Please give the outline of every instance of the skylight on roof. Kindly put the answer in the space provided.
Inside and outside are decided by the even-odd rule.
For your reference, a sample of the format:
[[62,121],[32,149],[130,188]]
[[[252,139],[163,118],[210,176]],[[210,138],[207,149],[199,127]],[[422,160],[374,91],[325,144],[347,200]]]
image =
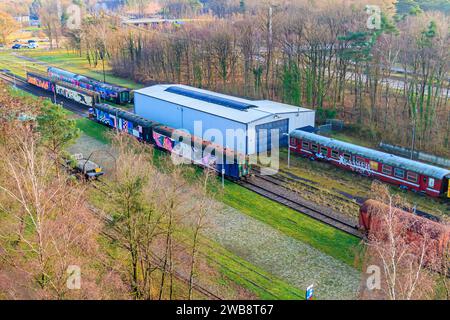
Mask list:
[[171,86],[164,91],[176,94],[206,102],[215,104],[230,108],[239,110],[244,111],[248,110],[250,108],[255,108],[256,106],[245,103],[240,102],[224,98],[215,96],[208,94],[195,91],[179,87]]

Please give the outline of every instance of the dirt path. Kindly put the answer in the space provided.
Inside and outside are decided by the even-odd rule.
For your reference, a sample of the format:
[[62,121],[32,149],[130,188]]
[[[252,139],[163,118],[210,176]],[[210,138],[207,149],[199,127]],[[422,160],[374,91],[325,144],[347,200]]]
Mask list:
[[75,144],[68,148],[68,152],[72,154],[82,153],[85,158],[91,157],[89,159],[100,165],[104,170],[106,174],[114,169],[115,163],[114,155],[111,151],[110,146],[84,134],[82,134]]
[[48,67],[52,66],[51,65],[45,62],[41,61],[37,59],[22,55],[16,52],[12,52],[12,56],[13,55],[18,58],[24,60],[38,64],[42,66]]
[[355,299],[359,290],[360,280],[360,273],[355,269],[313,248],[306,244],[285,235],[273,228],[230,207],[227,207],[220,211],[209,213],[210,227],[206,230],[207,236],[216,241],[235,254],[274,275],[301,289],[306,289],[309,285],[314,284],[316,297],[320,299]]

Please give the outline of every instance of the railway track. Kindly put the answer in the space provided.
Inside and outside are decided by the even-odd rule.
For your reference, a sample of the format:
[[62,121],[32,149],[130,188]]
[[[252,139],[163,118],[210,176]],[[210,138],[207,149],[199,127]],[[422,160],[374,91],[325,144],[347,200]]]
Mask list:
[[19,89],[36,96],[49,98],[51,101],[55,102],[55,98],[57,104],[81,117],[86,117],[88,113],[87,107],[65,98],[58,96],[55,97],[53,94],[45,90],[29,84],[25,79],[19,76],[4,72],[0,72],[0,79],[5,81],[10,84]]
[[284,205],[298,212],[309,216],[321,222],[359,238],[363,238],[363,234],[359,230],[356,222],[344,218],[324,208],[320,208],[312,203],[301,198],[293,191],[286,187],[286,182],[279,178],[272,176],[263,176],[256,172],[253,176],[245,181],[243,180],[236,182],[238,184],[266,198]]

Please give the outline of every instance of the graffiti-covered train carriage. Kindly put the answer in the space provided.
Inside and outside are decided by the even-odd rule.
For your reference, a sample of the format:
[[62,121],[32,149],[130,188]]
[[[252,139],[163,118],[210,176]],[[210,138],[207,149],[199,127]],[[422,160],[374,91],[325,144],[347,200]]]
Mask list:
[[49,67],[47,70],[48,77],[55,82],[61,82],[68,83],[74,86],[84,89],[97,92],[102,100],[109,101],[118,104],[126,104],[130,103],[132,99],[130,89],[111,84],[98,81],[94,79],[84,76],[70,72],[65,70],[53,67]]
[[27,72],[27,82],[31,84],[40,88],[71,100],[89,107],[91,107],[100,102],[100,97],[98,93],[94,91],[77,87],[71,84],[63,82],[58,81],[56,82],[44,75],[34,72]]
[[26,76],[27,82],[33,85],[50,92],[54,92],[55,88],[54,87],[54,83],[47,77],[43,75],[37,73],[31,72],[27,72]]
[[390,154],[315,134],[301,130],[295,130],[290,135],[290,147],[291,151],[314,160],[320,160],[328,162],[343,169],[357,172],[391,184],[398,185],[403,189],[426,194],[432,197],[450,197],[450,188],[449,184],[450,174],[450,170],[445,169],[404,158]]
[[199,137],[193,136],[182,130],[177,130],[173,128],[162,125],[158,125],[153,128],[153,138],[156,146],[202,167],[212,169],[220,173],[222,172],[228,177],[238,180],[249,175],[249,160],[246,156],[208,141],[203,140]]
[[238,180],[249,175],[249,161],[247,157],[222,147],[188,134],[187,132],[175,129],[143,118],[133,113],[105,104],[96,104],[90,111],[90,117],[96,121],[110,127],[129,134],[144,142],[152,144],[159,149],[163,150],[202,167],[209,168],[221,173],[223,169],[224,174],[231,179]]

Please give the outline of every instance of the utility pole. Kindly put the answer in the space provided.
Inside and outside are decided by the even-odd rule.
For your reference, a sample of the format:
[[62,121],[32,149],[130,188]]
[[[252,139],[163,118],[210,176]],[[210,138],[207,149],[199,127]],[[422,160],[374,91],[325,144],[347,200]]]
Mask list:
[[271,4],[269,4],[269,38],[269,43],[270,47],[272,46],[273,38],[273,8]]
[[412,134],[412,139],[411,154],[410,157],[412,161],[413,157],[415,146],[416,130],[416,120],[414,117],[413,123]]
[[290,167],[291,151],[290,138],[290,133],[283,133],[283,135],[288,137],[288,161],[287,163],[289,169]]
[[222,178],[222,188],[226,187],[225,186],[225,156],[223,151],[222,154],[222,168],[221,172]]

